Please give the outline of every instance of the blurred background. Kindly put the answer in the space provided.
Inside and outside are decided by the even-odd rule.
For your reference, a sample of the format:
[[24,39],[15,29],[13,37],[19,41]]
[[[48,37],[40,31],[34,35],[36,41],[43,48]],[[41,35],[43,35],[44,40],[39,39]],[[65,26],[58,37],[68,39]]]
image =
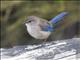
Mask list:
[[56,30],[52,32],[51,36],[50,36],[48,41],[51,40],[55,40],[68,39],[78,37],[80,38],[80,1],[50,1],[52,0],[46,1],[34,1],[28,0],[30,1],[23,0],[25,1],[21,0],[19,1],[0,1],[1,3],[0,16],[1,28],[0,26],[1,30],[1,47],[12,47],[16,45],[22,45],[35,44],[35,43],[37,44],[42,42],[41,40],[37,40],[33,38],[28,34],[26,30],[26,26],[22,23],[24,22],[26,17],[32,15],[33,15],[43,18],[47,20],[49,20],[54,17],[61,12],[66,11],[70,12],[69,13],[68,15],[64,17],[62,21],[58,22],[56,25]]

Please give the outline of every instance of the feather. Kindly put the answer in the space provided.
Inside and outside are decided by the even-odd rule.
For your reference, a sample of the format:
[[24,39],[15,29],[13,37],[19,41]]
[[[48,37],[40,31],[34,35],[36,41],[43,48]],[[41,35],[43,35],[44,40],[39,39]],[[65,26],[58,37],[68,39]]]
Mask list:
[[47,20],[41,19],[40,24],[39,25],[42,31],[53,31],[53,28],[52,23],[48,22]]
[[49,21],[54,24],[61,20],[64,16],[68,14],[68,12],[62,12],[56,16]]

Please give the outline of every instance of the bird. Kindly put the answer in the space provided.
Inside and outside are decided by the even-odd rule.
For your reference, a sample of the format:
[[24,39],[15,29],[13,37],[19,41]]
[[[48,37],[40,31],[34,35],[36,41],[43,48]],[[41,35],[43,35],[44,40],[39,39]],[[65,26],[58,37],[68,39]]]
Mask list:
[[40,39],[41,41],[41,39],[46,41],[52,32],[53,30],[54,32],[54,24],[55,24],[61,20],[62,20],[63,17],[68,14],[68,12],[64,12],[66,11],[59,13],[58,15],[54,17],[50,20],[49,21],[45,19],[35,16],[29,16],[27,17],[25,22],[24,23],[26,27],[28,32],[32,37],[36,39]]

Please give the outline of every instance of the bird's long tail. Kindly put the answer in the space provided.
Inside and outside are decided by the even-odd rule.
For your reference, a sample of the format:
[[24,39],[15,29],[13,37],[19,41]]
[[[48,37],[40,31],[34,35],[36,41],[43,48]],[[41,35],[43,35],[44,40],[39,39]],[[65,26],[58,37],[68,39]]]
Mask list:
[[54,24],[61,20],[64,16],[68,14],[68,12],[62,12],[56,16],[49,21]]

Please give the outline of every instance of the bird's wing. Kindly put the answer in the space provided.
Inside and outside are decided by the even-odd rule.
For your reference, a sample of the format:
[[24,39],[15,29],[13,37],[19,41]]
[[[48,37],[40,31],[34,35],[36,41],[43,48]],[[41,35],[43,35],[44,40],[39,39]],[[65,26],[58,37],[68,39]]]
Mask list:
[[52,31],[53,29],[53,27],[51,23],[44,19],[42,19],[41,18],[40,23],[39,25],[42,31]]

